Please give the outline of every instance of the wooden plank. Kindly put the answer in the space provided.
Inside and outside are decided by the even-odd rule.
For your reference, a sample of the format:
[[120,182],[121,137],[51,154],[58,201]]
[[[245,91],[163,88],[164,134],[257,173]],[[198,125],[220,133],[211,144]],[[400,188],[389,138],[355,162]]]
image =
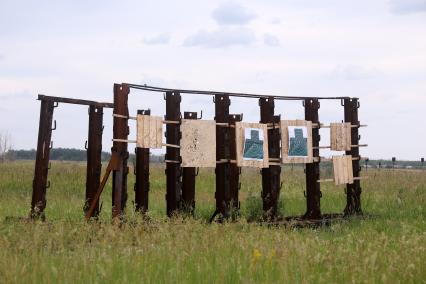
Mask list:
[[346,160],[347,166],[348,178],[347,183],[352,184],[354,183],[353,170],[353,164],[352,160],[353,160],[351,155],[346,155],[347,162]]
[[154,119],[150,119],[149,122],[149,130],[150,128],[149,135],[149,144],[152,145],[156,145],[157,133],[156,120]]
[[334,181],[337,186],[340,182],[339,169],[339,157],[337,156],[333,156],[333,169]]
[[[313,163],[313,159],[312,136],[312,122],[303,120],[282,120],[281,123],[281,129],[282,151],[282,163]],[[292,126],[305,126],[307,131],[307,157],[293,157],[288,155],[289,149],[289,131],[288,129]]]
[[182,133],[181,147],[182,167],[216,167],[216,147],[214,146],[216,142],[216,123],[212,120],[200,120],[182,119],[181,129]]
[[162,118],[160,117],[146,115],[142,115],[138,114],[137,117],[137,147],[142,148],[150,148],[157,149],[162,148]]
[[347,184],[347,183],[352,184],[354,179],[353,177],[352,156],[348,155],[343,155],[345,156],[333,156],[332,158],[333,162],[333,166],[334,180],[336,185]]
[[162,148],[163,130],[163,124],[162,119],[161,117],[157,117],[155,118],[156,122],[156,135],[157,133],[155,148]]
[[144,147],[142,148],[151,148],[149,147],[150,145],[150,122],[151,118],[147,116],[145,116],[143,120],[143,139],[142,143]]
[[330,142],[331,150],[336,151],[347,151],[351,149],[351,124],[349,123],[331,123],[330,126]]
[[[267,124],[255,123],[235,122],[236,132],[236,143],[237,165],[240,167],[248,167],[265,168],[269,167],[269,160],[268,141],[267,128]],[[247,128],[254,128],[259,129],[263,131],[263,161],[253,160],[248,160],[243,158],[244,144],[245,140],[244,129]]]

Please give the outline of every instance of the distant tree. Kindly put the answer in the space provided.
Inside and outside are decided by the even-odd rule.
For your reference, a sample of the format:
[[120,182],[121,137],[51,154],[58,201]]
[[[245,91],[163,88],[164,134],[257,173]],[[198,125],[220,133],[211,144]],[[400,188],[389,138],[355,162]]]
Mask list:
[[3,132],[5,133],[0,133],[0,162],[2,163],[7,160],[9,152],[12,148],[12,142],[11,135],[7,132]]

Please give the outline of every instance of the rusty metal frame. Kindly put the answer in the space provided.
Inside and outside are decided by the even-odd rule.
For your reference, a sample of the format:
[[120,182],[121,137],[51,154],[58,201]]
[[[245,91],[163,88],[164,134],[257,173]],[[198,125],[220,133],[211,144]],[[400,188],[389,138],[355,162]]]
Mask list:
[[[150,188],[149,177],[149,172],[150,168],[149,166],[149,162],[150,148],[145,148],[135,147],[135,163],[134,172],[136,181],[134,189],[135,193],[135,210],[143,214],[148,211],[149,203],[149,192]],[[150,109],[146,110],[138,110],[137,114],[144,115],[150,115]]]
[[[236,163],[231,163],[230,166],[229,180],[230,202],[230,206],[232,217],[235,218],[239,215],[240,206],[239,195],[239,191],[241,187],[240,179],[241,171],[241,167],[238,167]],[[230,114],[228,119],[229,123],[229,132],[230,140],[229,142],[230,160],[236,160],[237,155],[236,150],[236,134],[235,123],[243,120],[243,114]]]
[[[362,214],[360,197],[361,195],[361,188],[359,179],[354,179],[354,184],[346,184],[346,189],[347,203],[343,213],[346,215],[358,215]],[[357,98],[350,99],[343,99],[344,112],[344,116],[345,122],[349,122],[352,125],[360,125],[360,122],[358,120],[358,109],[360,106],[359,102]],[[353,159],[352,163],[353,169],[353,178],[359,178],[361,169],[360,162],[359,147],[352,147],[350,151],[346,151],[346,155],[352,155],[352,157],[358,159]],[[360,136],[358,132],[358,127],[352,127],[351,130],[351,145],[359,145]]]
[[[278,204],[280,189],[280,184],[281,166],[277,165],[270,165],[269,167],[261,170],[262,174],[262,196],[264,216],[265,220],[272,220],[278,217]],[[275,106],[273,97],[268,98],[259,98],[260,114],[260,123],[264,123],[272,125],[272,129],[268,129],[268,150],[270,159],[280,159],[280,131],[278,127],[279,126],[281,117],[273,115]]]
[[[113,104],[109,103],[60,97],[39,95],[37,99],[41,101],[39,124],[38,141],[37,145],[35,167],[32,191],[30,218],[35,219],[45,219],[46,197],[46,192],[50,185],[48,178],[50,152],[52,145],[52,130],[56,130],[56,123],[53,119],[54,108],[60,103],[83,105],[89,106],[89,127],[88,140],[86,144],[87,152],[86,194],[85,211],[86,211],[96,189],[100,178],[101,162],[100,158],[102,150],[102,126],[103,108],[112,108]],[[95,215],[99,212],[98,204],[96,206]],[[52,127],[52,122],[54,122],[54,127]]]
[[[211,218],[211,222],[219,213],[221,219],[230,217],[230,203],[231,199],[230,190],[230,181],[231,165],[230,160],[230,129],[227,127],[216,126],[216,161],[227,160],[229,161],[227,162],[217,164],[215,169],[216,181],[216,189],[215,193],[216,205],[216,210]],[[215,121],[218,123],[229,123],[229,107],[231,103],[228,94],[217,94],[214,96],[215,110]]]
[[121,218],[123,215],[127,200],[127,182],[128,168],[127,163],[129,155],[128,150],[128,143],[123,141],[127,141],[129,132],[128,119],[129,114],[128,107],[128,95],[130,91],[129,87],[126,85],[114,84],[114,104],[113,135],[113,139],[120,139],[121,141],[113,141],[112,153],[117,153],[118,161],[118,169],[114,169],[112,172],[112,218]]
[[[195,187],[196,177],[198,174],[198,169],[194,167],[184,167],[182,170],[182,201],[183,211],[191,215],[194,215],[195,205]],[[197,112],[184,112],[184,119],[190,119],[197,120]]]
[[[84,211],[86,212],[92,203],[97,190],[100,184],[102,164],[101,158],[102,154],[102,145],[103,123],[103,107],[99,106],[89,105],[89,118],[88,139],[85,146],[87,153],[86,186],[86,190]],[[96,217],[100,214],[99,202],[96,202],[93,214],[94,217]]]
[[[180,152],[179,148],[167,146],[166,149],[166,173],[167,177],[166,184],[166,191],[167,215],[170,217],[180,212],[182,208],[182,172]],[[180,109],[181,97],[179,92],[166,92],[165,98],[166,102],[166,111],[165,120],[172,121],[181,121],[181,116]],[[165,136],[166,136],[166,144],[173,145],[180,145],[181,135],[180,128],[180,124],[167,124]]]
[[[268,123],[269,159],[274,161],[280,157],[280,130],[276,126],[280,121],[280,115],[274,115],[275,100],[302,100],[305,110],[305,119],[319,126],[312,129],[314,163],[306,164],[306,212],[300,219],[312,221],[331,216],[321,214],[320,203],[321,194],[320,185],[319,129],[321,125],[318,118],[318,111],[320,107],[320,100],[341,100],[344,107],[344,121],[359,126],[358,115],[359,102],[357,98],[341,97],[308,97],[270,96],[253,94],[171,89],[123,83],[114,85],[114,104],[58,97],[38,96],[41,101],[39,131],[31,211],[31,218],[44,217],[44,210],[46,206],[46,190],[49,186],[47,179],[52,129],[53,111],[58,102],[85,105],[89,105],[89,129],[87,145],[87,153],[86,202],[85,206],[86,218],[96,217],[99,212],[99,197],[111,171],[113,178],[112,201],[112,218],[119,218],[123,216],[127,201],[128,143],[129,127],[128,96],[132,88],[165,94],[166,110],[165,120],[175,122],[166,124],[166,145],[180,145],[181,136],[180,123],[182,116],[180,112],[181,94],[195,94],[212,96],[215,104],[215,121],[220,124],[216,128],[216,156],[218,163],[215,170],[216,178],[216,210],[211,219],[219,215],[221,220],[228,218],[240,208],[239,196],[241,168],[231,162],[236,158],[235,141],[235,129],[231,126],[242,119],[242,114],[229,114],[230,97],[258,98],[260,109],[260,123]],[[181,168],[180,148],[166,146],[167,204],[167,215],[171,216],[183,212],[194,214],[195,204],[195,178],[198,172],[196,168]],[[281,165],[271,165],[262,170],[262,193],[264,220],[271,222],[278,222],[278,203],[281,185]],[[149,149],[136,148],[135,182],[135,210],[145,213],[148,209],[149,177]],[[108,172],[100,182],[101,163],[103,108],[114,108],[112,158],[107,168]],[[353,185],[346,185],[347,204],[343,214],[347,215],[362,214],[360,197],[361,191],[360,180],[356,179]],[[359,177],[360,169],[359,147],[354,147],[345,154],[353,156],[353,177]],[[351,127],[351,145],[359,145],[358,127]],[[184,112],[184,119],[198,118],[196,112]],[[141,110],[137,113],[150,115],[150,110]],[[285,217],[287,221],[293,217]],[[224,128],[222,124],[230,126]]]
[[[321,219],[320,200],[321,196],[320,183],[316,181],[320,180],[320,161],[314,161],[315,162],[306,164],[306,192],[307,210],[304,216],[305,219]],[[320,107],[320,103],[318,99],[309,99],[304,99],[305,115],[305,120],[315,123],[319,124],[318,111]],[[319,128],[312,128],[312,134],[313,158],[319,158],[319,143],[320,141]]]

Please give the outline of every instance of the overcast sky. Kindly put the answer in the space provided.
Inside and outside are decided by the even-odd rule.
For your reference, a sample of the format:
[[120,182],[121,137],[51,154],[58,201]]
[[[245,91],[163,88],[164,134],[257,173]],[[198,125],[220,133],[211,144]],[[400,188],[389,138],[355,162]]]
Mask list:
[[[36,148],[40,104],[36,99],[38,94],[106,101],[112,101],[113,82],[128,82],[170,87],[258,93],[276,95],[313,96],[352,96],[360,98],[361,105],[359,117],[362,124],[368,124],[368,128],[361,128],[361,143],[368,143],[370,147],[361,149],[361,155],[376,158],[418,159],[426,154],[426,0],[359,0],[355,1],[333,0],[204,1],[196,0],[165,1],[36,1],[0,0],[0,132],[10,132],[15,149]],[[55,111],[58,128],[53,134],[54,147],[83,148],[87,133],[87,108],[61,104]],[[135,114],[137,109],[151,108],[154,115],[164,115],[165,105],[161,95],[132,90],[130,98],[130,113]],[[204,118],[213,119],[214,106],[210,97],[185,96],[182,101],[182,111],[203,111]],[[231,112],[244,114],[244,120],[250,122],[259,121],[258,103],[255,99],[238,100],[232,99]],[[322,102],[319,115],[321,123],[340,121],[343,117],[343,107],[337,102]],[[276,113],[287,119],[303,118],[303,108],[300,102],[278,102],[276,106]],[[110,149],[112,135],[112,112],[105,111],[104,151]],[[328,129],[323,129],[321,145],[328,145]],[[135,139],[135,132],[132,126],[130,139]]]

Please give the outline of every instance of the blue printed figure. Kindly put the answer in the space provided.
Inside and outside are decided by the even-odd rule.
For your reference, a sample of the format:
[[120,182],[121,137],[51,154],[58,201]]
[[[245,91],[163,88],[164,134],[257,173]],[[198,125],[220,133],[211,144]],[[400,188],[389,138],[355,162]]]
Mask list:
[[243,155],[243,159],[256,159],[263,160],[264,155],[263,154],[263,145],[264,141],[259,139],[259,129],[251,129],[250,134],[251,138],[245,138],[244,151]]
[[295,128],[294,131],[295,137],[290,137],[290,142],[288,154],[290,156],[306,156],[308,155],[307,142],[307,138],[303,138],[303,129],[299,128]]

